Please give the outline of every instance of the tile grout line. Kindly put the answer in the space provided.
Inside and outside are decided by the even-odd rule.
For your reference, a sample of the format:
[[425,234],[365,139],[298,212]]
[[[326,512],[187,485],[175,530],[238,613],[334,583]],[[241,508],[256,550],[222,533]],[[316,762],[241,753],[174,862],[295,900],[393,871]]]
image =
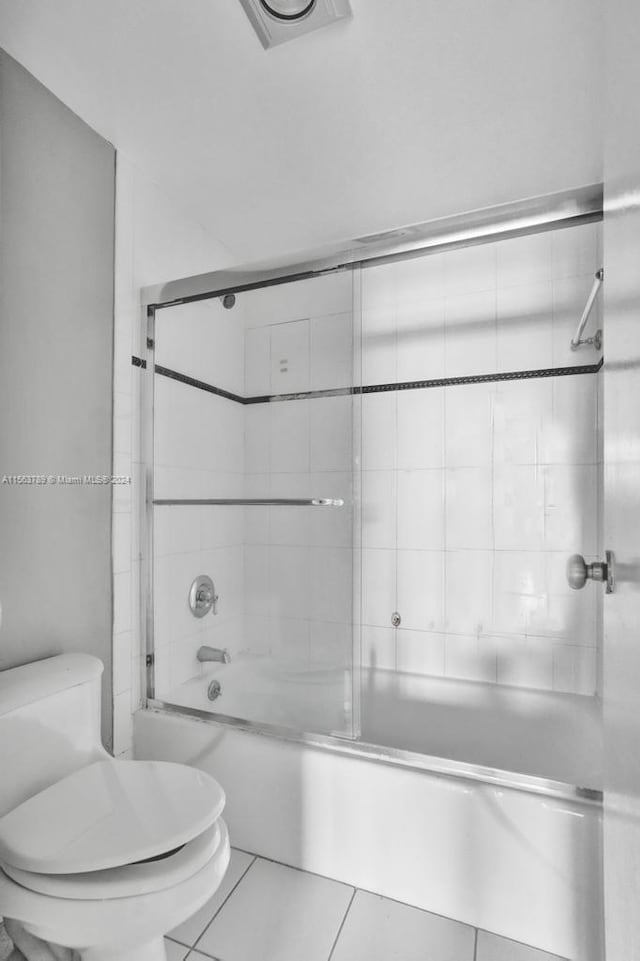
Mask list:
[[[202,958],[206,958],[206,961],[220,961],[222,960],[213,956],[204,954],[204,952],[200,952],[193,948],[188,948],[188,954],[184,957],[183,961],[189,961],[190,958],[193,958],[193,961],[198,957]],[[182,947],[184,945],[179,945]]]
[[339,927],[328,957],[326,961],[331,961],[345,924],[358,889],[354,887],[353,892]]
[[[250,852],[242,851],[242,853],[249,854],[253,859],[242,873],[227,895],[216,910],[197,938],[193,945],[183,945],[191,950],[198,950],[197,945],[211,925],[214,920],[231,897],[256,861],[258,856]],[[181,941],[176,943],[182,944]]]
[[256,862],[257,856],[253,854],[253,859],[243,872],[238,880],[233,886],[216,911],[215,911],[210,920],[197,939],[195,943],[192,947],[195,949],[202,938],[222,909],[227,903],[235,892],[242,881]]
[[[311,871],[262,855],[251,855],[256,859],[279,865],[286,868],[316,877],[347,887],[351,887],[360,892],[384,899],[392,902],[442,919],[467,928],[473,928],[473,925],[438,913],[380,893],[380,892],[360,887],[351,883],[339,880],[330,876]],[[244,849],[233,848],[247,854],[253,854]]]
[[252,856],[257,860],[261,860],[282,866],[301,873],[306,874],[349,887],[355,888],[355,885],[344,882],[334,878],[290,864],[278,860],[264,855],[256,855],[244,849],[238,848],[233,849]]
[[531,951],[541,953],[545,959],[550,958],[554,961],[570,961],[570,960],[559,955],[551,954],[542,948],[538,948],[533,945],[509,937],[505,935],[501,935],[483,928],[477,927],[477,934],[479,939],[479,933],[484,933],[503,941],[527,948]]
[[[186,945],[167,935],[168,940],[185,948],[189,951],[203,954],[210,961],[220,961],[220,959],[208,954],[196,946],[202,937],[256,861],[260,860],[271,863],[305,874],[353,889],[352,895],[330,954],[326,961],[330,961],[345,923],[355,897],[358,892],[371,895],[435,917],[474,931],[474,950],[473,961],[478,961],[477,954],[479,934],[483,932],[506,941],[537,951],[543,950],[531,945],[467,923],[391,897],[321,874],[288,864],[262,855],[258,855],[241,848],[234,846],[232,850],[249,855],[252,860],[215,913],[193,946]],[[559,956],[553,955],[554,961],[569,961]]]

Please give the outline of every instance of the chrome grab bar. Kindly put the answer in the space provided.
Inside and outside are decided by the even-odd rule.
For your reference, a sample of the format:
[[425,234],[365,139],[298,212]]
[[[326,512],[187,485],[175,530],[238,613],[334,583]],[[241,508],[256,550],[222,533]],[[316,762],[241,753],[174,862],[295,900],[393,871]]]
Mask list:
[[602,340],[602,332],[598,329],[593,337],[582,339],[582,335],[590,315],[596,297],[604,279],[604,270],[601,268],[596,272],[594,282],[575,334],[571,341],[571,349],[574,351],[583,345],[593,345],[597,350],[601,350]]
[[208,506],[212,505],[233,506],[300,506],[323,507],[332,507],[336,508],[344,506],[344,500],[339,498],[323,498],[301,499],[286,498],[262,499],[245,499],[217,498],[215,499],[155,499],[152,503],[157,506]]

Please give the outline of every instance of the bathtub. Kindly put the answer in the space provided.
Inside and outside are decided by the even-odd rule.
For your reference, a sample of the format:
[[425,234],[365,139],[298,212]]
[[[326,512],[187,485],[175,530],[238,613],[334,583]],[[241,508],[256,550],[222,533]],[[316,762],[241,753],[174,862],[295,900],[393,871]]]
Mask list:
[[[219,779],[228,795],[226,815],[234,845],[496,933],[576,961],[602,961],[601,825],[600,776],[602,757],[598,704],[594,699],[373,670],[363,671],[360,692],[361,733],[357,740],[334,735],[347,729],[352,707],[350,677],[345,671],[240,657],[228,665],[218,665],[167,693],[134,716],[135,748],[137,757],[182,761],[204,769]],[[213,679],[220,683],[221,695],[211,703],[206,692]]]

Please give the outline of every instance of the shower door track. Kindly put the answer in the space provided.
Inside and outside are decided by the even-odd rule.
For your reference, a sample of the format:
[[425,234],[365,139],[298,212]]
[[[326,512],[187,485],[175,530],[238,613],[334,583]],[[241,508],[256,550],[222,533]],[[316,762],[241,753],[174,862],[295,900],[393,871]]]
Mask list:
[[493,787],[516,790],[573,802],[601,806],[603,796],[601,791],[535,775],[529,775],[441,757],[404,749],[373,744],[339,735],[302,732],[276,725],[255,722],[222,714],[214,714],[204,710],[173,704],[162,699],[148,698],[147,709],[153,712],[173,716],[181,716],[214,725],[232,728],[241,733],[274,738],[281,741],[318,749],[368,761],[420,771],[424,773],[466,781],[485,783]]
[[142,306],[155,310],[321,276],[330,273],[357,268],[365,268],[406,259],[601,221],[603,216],[603,184],[598,183],[573,189],[472,211],[387,231],[367,237],[362,237],[307,253],[300,262],[284,264],[280,261],[268,261],[191,276],[142,289]]
[[250,499],[234,498],[166,499],[155,499],[152,503],[156,506],[288,506],[311,507],[326,507],[339,508],[344,506],[344,500],[340,498],[313,498],[309,499],[297,498],[280,498],[262,499],[256,498]]

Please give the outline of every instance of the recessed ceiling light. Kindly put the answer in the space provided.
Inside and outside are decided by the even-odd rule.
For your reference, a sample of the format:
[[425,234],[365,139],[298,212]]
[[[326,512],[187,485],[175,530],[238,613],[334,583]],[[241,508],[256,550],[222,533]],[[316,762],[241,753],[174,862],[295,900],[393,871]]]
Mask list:
[[269,14],[277,19],[285,21],[292,21],[301,19],[311,12],[315,4],[316,0],[260,0],[261,5]]
[[280,44],[338,21],[352,16],[350,0],[239,0],[265,48]]

